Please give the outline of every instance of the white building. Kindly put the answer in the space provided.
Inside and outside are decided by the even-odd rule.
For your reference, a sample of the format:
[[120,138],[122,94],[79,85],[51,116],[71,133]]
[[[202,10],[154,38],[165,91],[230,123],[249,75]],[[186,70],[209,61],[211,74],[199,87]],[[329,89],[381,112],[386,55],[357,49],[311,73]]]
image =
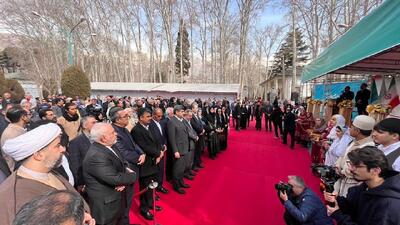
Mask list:
[[134,83],[112,82],[91,82],[91,94],[97,96],[105,97],[106,95],[140,97],[152,97],[161,96],[165,98],[174,97],[191,99],[192,100],[199,98],[204,99],[212,98],[221,99],[225,97],[230,101],[235,100],[238,96],[240,87],[239,84],[209,84],[181,83]]

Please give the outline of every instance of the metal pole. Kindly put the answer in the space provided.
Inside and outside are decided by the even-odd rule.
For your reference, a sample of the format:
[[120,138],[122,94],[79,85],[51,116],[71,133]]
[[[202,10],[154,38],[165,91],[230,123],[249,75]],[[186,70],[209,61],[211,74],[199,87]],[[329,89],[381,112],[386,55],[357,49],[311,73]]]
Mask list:
[[282,94],[282,100],[283,102],[286,98],[286,90],[284,90],[286,83],[286,79],[285,75],[286,77],[285,72],[286,74],[285,67],[285,56],[283,52],[282,67],[282,87],[281,87],[282,92],[281,96]]
[[72,32],[68,32],[67,35],[67,44],[68,64],[69,66],[73,65],[73,54],[72,50],[73,46],[72,41]]
[[292,68],[293,66],[292,71],[293,71],[292,78],[291,93],[297,91],[296,86],[297,88],[297,69],[296,71],[297,51],[296,35],[295,22],[295,14],[294,3],[293,1],[292,14],[292,28],[293,36],[292,45],[293,49]]

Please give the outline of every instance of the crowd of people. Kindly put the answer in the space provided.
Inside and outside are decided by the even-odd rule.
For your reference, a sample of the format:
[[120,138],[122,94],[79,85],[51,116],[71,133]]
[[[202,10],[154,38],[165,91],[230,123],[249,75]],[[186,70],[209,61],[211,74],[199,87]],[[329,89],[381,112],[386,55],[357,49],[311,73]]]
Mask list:
[[[237,100],[231,103],[225,99],[191,100],[172,98],[139,98],[107,96],[103,101],[98,97],[84,100],[62,96],[51,96],[40,101],[33,99],[28,95],[21,103],[12,102],[9,93],[4,93],[2,101],[2,112],[0,116],[1,153],[0,162],[0,202],[3,206],[0,212],[0,220],[8,224],[21,224],[30,216],[38,216],[41,211],[35,208],[31,201],[39,203],[59,199],[79,205],[83,212],[79,213],[62,209],[67,215],[75,215],[91,224],[130,224],[129,213],[134,195],[140,195],[140,215],[147,220],[154,220],[154,211],[163,210],[154,202],[161,198],[160,194],[170,193],[163,184],[165,180],[171,182],[174,191],[183,196],[190,187],[185,180],[192,180],[204,166],[202,158],[205,153],[213,160],[226,149],[230,122],[237,131],[247,129],[253,119],[257,131],[266,130],[286,144],[290,135],[290,148],[294,149],[297,143],[311,149],[311,161],[315,164],[322,164],[336,169],[337,178],[332,191],[323,193],[327,206],[305,183],[300,176],[288,176],[288,183],[292,192],[280,191],[279,195],[286,209],[285,220],[288,224],[333,224],[333,218],[339,224],[398,224],[400,220],[396,210],[400,202],[400,128],[400,117],[394,114],[377,123],[372,117],[366,116],[362,107],[348,128],[342,115],[336,114],[327,122],[322,118],[307,112],[306,105],[281,102],[276,99],[271,103],[260,98],[253,100]],[[342,98],[353,98],[355,93],[344,92]],[[85,201],[77,201],[77,192]],[[135,193],[135,186],[139,186],[139,193]],[[156,188],[156,194],[154,199],[152,188]]]
[[[225,99],[217,100],[213,99],[192,101],[174,98],[139,98],[107,96],[103,102],[98,96],[83,101],[78,98],[69,98],[65,96],[50,96],[40,101],[28,95],[19,103],[11,100],[9,93],[5,93],[2,99],[0,119],[1,150],[0,159],[0,203],[3,207],[0,211],[0,220],[4,224],[23,224],[28,215],[38,219],[46,213],[32,205],[33,201],[45,208],[53,206],[43,206],[43,203],[59,199],[79,205],[83,213],[69,211],[60,204],[60,213],[64,212],[68,215],[76,216],[74,220],[85,220],[85,224],[127,224],[132,224],[129,220],[130,207],[135,194],[140,196],[140,215],[147,220],[154,220],[154,210],[161,211],[161,207],[154,202],[161,198],[160,194],[168,194],[170,190],[162,183],[166,180],[172,183],[173,190],[182,195],[191,187],[185,180],[193,180],[198,172],[204,167],[202,158],[206,151],[213,161],[223,151],[227,149],[228,131],[230,116],[230,103]],[[75,196],[78,192],[85,201],[79,202]],[[43,220],[43,224],[55,224],[50,220]],[[135,186],[139,186],[139,192],[135,193]],[[157,193],[153,199],[153,187]],[[69,219],[64,215],[58,215],[62,218]]]

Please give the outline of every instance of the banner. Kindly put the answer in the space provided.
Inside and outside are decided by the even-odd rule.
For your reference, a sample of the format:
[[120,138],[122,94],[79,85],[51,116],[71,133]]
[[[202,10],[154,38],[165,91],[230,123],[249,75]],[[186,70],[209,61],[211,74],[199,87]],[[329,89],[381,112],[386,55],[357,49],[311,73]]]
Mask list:
[[395,85],[397,90],[397,94],[400,96],[400,77],[395,77]]
[[390,105],[392,109],[398,105],[399,105],[400,101],[399,100],[399,95],[397,94],[396,85],[392,82],[389,89],[382,97],[380,101],[380,104],[384,106],[389,105]]
[[378,96],[380,96],[383,82],[383,77],[380,75],[376,75],[375,77],[374,75],[375,86],[376,84],[376,89]]
[[389,90],[392,79],[392,77],[386,76],[385,75],[384,80],[386,91],[388,91]]

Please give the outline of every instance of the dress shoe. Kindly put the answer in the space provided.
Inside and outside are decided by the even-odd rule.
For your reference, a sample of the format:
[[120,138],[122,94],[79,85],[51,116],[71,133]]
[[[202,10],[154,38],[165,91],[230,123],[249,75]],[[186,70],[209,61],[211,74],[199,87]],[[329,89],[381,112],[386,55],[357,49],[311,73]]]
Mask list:
[[188,175],[184,175],[185,178],[189,180],[193,180],[194,179],[193,176]]
[[153,214],[149,211],[141,211],[141,215],[147,220],[154,220],[154,218]]
[[157,192],[161,192],[162,193],[167,194],[169,191],[162,186],[161,186],[157,188]]
[[181,185],[181,187],[186,188],[190,188],[190,185],[187,184],[182,182]]
[[180,194],[185,194],[186,193],[185,190],[184,190],[180,188],[174,188],[175,191]]
[[196,167],[191,170],[194,170],[192,171],[199,172],[199,168]]
[[162,207],[161,206],[157,206],[156,204],[155,209],[157,212],[158,212],[162,210]]
[[155,198],[156,201],[159,201],[160,200],[160,196],[156,195]]

